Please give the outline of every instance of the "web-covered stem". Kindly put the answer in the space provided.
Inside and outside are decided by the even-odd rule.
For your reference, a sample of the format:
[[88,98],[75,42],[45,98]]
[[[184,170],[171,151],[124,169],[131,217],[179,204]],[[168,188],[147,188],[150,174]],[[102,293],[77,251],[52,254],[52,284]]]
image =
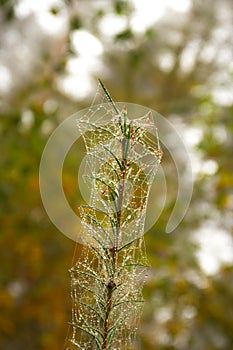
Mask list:
[[132,120],[128,118],[126,107],[120,112],[102,83],[100,82],[109,103],[96,106],[92,105],[87,114],[78,120],[78,126],[83,135],[87,151],[86,167],[83,175],[91,189],[89,204],[81,207],[80,212],[83,228],[82,237],[84,248],[81,256],[70,271],[71,275],[73,307],[72,318],[72,334],[70,338],[69,349],[95,350],[125,350],[130,348],[136,333],[136,326],[143,301],[142,294],[142,287],[147,263],[143,238],[147,201],[151,184],[161,158],[161,152],[158,139],[152,132],[155,128],[150,112],[140,118]]
[[116,287],[115,281],[116,267],[119,245],[119,238],[122,234],[122,221],[123,217],[122,213],[123,209],[123,204],[125,188],[125,183],[127,176],[127,169],[129,165],[128,157],[128,153],[130,141],[130,125],[128,125],[128,134],[127,132],[126,115],[127,111],[124,109],[124,128],[120,123],[121,130],[123,131],[121,141],[121,152],[122,156],[121,163],[121,169],[120,176],[121,180],[119,184],[118,190],[117,201],[117,228],[116,233],[114,239],[114,245],[111,249],[112,253],[113,265],[114,267],[112,276],[107,284],[107,299],[106,304],[107,308],[106,313],[104,325],[104,338],[102,346],[102,350],[108,350],[108,334],[111,327],[110,313],[111,313],[113,305],[113,292]]

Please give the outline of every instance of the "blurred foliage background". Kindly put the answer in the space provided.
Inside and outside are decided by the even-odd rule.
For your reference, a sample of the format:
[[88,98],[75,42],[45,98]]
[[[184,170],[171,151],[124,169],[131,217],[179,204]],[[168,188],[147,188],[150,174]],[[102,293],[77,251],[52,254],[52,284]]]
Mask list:
[[[88,106],[93,99],[97,85],[97,77],[101,77],[116,101],[126,101],[144,105],[156,110],[170,120],[180,132],[190,151],[194,175],[194,192],[189,210],[184,220],[172,235],[166,235],[164,231],[176,198],[175,179],[168,155],[164,155],[163,161],[168,189],[166,205],[159,220],[146,236],[148,257],[152,266],[144,291],[146,302],[135,349],[148,350],[232,350],[233,346],[233,229],[233,162],[232,158],[233,136],[233,2],[229,0],[187,0],[169,1],[111,0],[50,0],[44,1],[22,0],[0,0],[0,7],[0,186],[0,241],[1,257],[0,280],[0,348],[6,350],[52,350],[63,349],[71,313],[70,291],[68,270],[72,261],[74,243],[60,233],[49,220],[40,199],[38,173],[41,155],[49,136],[59,123],[76,111]],[[79,149],[74,148],[63,169],[64,190],[72,206],[77,207],[81,199],[77,184],[77,161],[80,157]]]

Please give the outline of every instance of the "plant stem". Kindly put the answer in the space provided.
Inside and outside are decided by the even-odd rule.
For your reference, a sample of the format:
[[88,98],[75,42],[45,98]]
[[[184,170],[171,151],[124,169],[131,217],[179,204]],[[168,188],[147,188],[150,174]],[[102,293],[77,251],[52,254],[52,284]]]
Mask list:
[[115,285],[114,281],[111,281],[111,279],[107,285],[107,299],[106,306],[107,304],[106,316],[104,324],[104,338],[102,346],[102,350],[108,350],[108,332],[110,325],[110,314],[112,307],[112,296]]
[[104,339],[102,345],[102,350],[108,350],[108,331],[111,325],[110,314],[112,307],[112,298],[114,290],[116,286],[115,280],[115,274],[117,261],[119,241],[119,238],[122,234],[122,211],[125,189],[125,183],[127,172],[127,151],[126,146],[129,141],[124,135],[121,141],[122,155],[122,167],[121,176],[120,176],[122,180],[119,185],[119,193],[117,205],[118,210],[117,213],[117,230],[114,241],[114,246],[110,250],[112,254],[113,264],[113,274],[106,286],[107,290],[106,305],[106,315],[104,325]]

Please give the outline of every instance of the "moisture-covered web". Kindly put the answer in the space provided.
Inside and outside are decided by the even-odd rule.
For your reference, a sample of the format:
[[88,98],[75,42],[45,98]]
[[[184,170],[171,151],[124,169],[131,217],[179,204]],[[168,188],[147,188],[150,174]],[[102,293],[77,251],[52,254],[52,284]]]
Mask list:
[[70,270],[72,284],[71,285],[73,302],[72,315],[72,334],[69,341],[69,350],[77,349],[103,349],[126,350],[130,349],[135,338],[139,317],[143,306],[142,287],[144,282],[147,265],[143,239],[139,239],[132,244],[127,250],[121,250],[118,254],[118,260],[113,279],[112,257],[111,253],[104,249],[94,250],[86,247],[82,252],[82,255],[78,261]]
[[143,300],[141,292],[145,273],[146,259],[143,237],[147,203],[150,188],[160,161],[162,152],[160,146],[154,119],[150,111],[143,115],[133,119],[129,116],[126,108],[118,108],[106,91],[99,86],[93,103],[86,114],[76,122],[83,137],[87,152],[85,163],[84,178],[91,190],[89,203],[80,208],[80,215],[82,223],[82,238],[84,246],[81,257],[70,270],[73,305],[72,314],[72,332],[67,349],[80,349],[119,350],[130,349],[134,338],[139,315]]

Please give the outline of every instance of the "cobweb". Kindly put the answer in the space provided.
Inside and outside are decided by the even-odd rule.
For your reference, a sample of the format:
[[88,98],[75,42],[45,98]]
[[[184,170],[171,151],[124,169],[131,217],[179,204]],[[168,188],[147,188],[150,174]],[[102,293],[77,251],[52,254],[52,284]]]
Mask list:
[[83,177],[90,188],[90,199],[88,204],[79,208],[82,225],[82,239],[84,247],[81,255],[75,265],[70,269],[73,306],[72,311],[72,331],[67,349],[100,350],[128,350],[132,348],[135,337],[137,325],[143,301],[142,290],[147,263],[143,235],[149,191],[162,155],[154,119],[150,111],[140,117],[132,119],[128,116],[127,107],[120,108],[113,102],[104,85],[100,82],[94,101],[86,114],[76,122],[83,137],[87,152]]

